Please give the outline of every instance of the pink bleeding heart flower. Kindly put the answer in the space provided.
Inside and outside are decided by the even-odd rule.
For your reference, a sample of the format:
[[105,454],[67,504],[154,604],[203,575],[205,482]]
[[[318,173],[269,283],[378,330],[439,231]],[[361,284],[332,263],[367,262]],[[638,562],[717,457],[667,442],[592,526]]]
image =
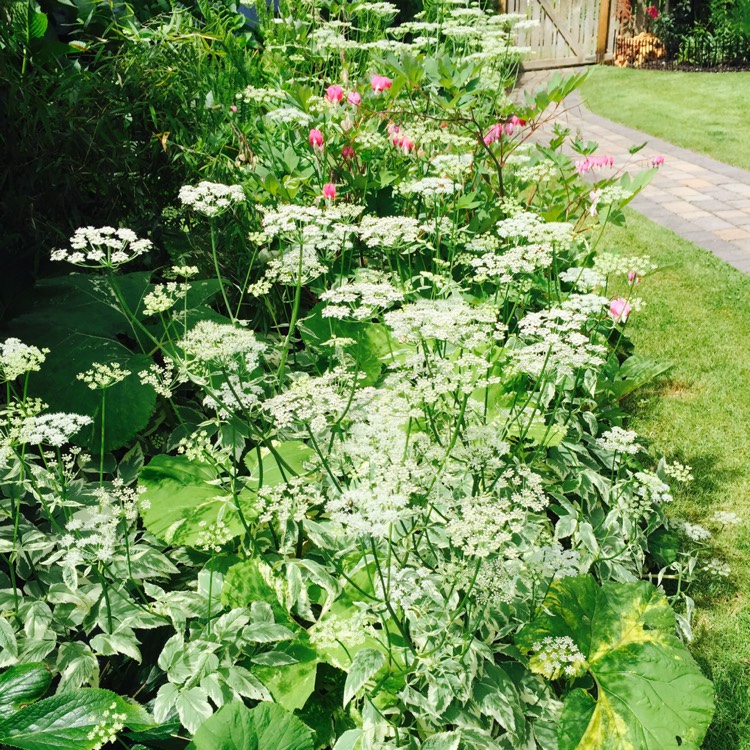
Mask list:
[[361,104],[362,98],[358,92],[354,91],[348,94],[347,99],[348,103],[352,105],[357,106]]
[[629,271],[628,274],[628,281],[630,285],[635,285],[639,283],[640,283],[640,279],[635,271]]
[[611,315],[615,322],[626,323],[632,308],[630,304],[624,298],[617,298],[619,299],[612,300],[610,304],[609,313]]
[[390,78],[376,74],[371,77],[371,84],[372,90],[378,93],[386,90],[392,88],[392,82]]
[[652,19],[655,19],[659,17],[659,13],[658,8],[654,5],[653,5],[646,8],[645,11]]
[[309,142],[312,147],[323,150],[324,140],[322,132],[318,129],[313,128],[309,132]]
[[237,113],[238,109],[236,105],[231,105],[229,109],[234,113]]
[[354,158],[355,152],[352,146],[347,145],[342,148],[341,156],[346,160]]
[[322,189],[322,193],[323,197],[329,200],[335,199],[337,195],[336,188],[335,184],[331,183],[326,183]]
[[485,145],[489,146],[490,145],[499,139],[503,131],[503,124],[496,124],[490,127],[488,133],[484,137],[484,141]]
[[658,168],[665,163],[665,157],[662,155],[655,155],[651,160],[651,166],[654,168]]
[[327,88],[326,93],[326,99],[331,102],[335,103],[339,102],[343,99],[344,93],[343,88],[339,85],[332,85]]

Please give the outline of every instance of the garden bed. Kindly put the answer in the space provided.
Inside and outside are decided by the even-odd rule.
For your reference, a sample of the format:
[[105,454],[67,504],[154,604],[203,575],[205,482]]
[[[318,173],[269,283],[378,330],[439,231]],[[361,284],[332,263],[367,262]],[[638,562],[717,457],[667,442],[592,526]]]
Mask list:
[[[388,30],[397,9],[387,3],[291,8],[282,3],[279,14],[261,12],[254,32],[238,29],[236,16],[203,7],[129,25],[97,65],[161,76],[154,92],[197,126],[196,134],[139,101],[130,116],[155,147],[166,179],[188,172],[150,233],[121,226],[84,226],[51,251],[33,292],[12,310],[0,358],[7,396],[1,458],[2,652],[0,742],[15,747],[95,750],[116,739],[129,749],[256,747],[260,750],[440,750],[700,747],[713,715],[713,688],[688,651],[694,604],[686,592],[698,566],[722,566],[698,543],[698,527],[668,520],[676,487],[693,479],[689,465],[654,455],[627,422],[626,399],[669,369],[635,351],[627,333],[656,264],[647,256],[600,251],[601,234],[649,180],[656,162],[630,177],[609,156],[561,135],[535,146],[537,131],[584,77],[555,80],[519,107],[503,94],[519,61],[511,39],[515,19],[449,3],[432,4],[418,21]],[[29,24],[17,59],[23,80],[29,65],[45,70]],[[163,53],[166,44],[177,50],[169,70],[152,70],[141,57]],[[180,65],[195,86],[188,102],[167,96],[181,82]]]

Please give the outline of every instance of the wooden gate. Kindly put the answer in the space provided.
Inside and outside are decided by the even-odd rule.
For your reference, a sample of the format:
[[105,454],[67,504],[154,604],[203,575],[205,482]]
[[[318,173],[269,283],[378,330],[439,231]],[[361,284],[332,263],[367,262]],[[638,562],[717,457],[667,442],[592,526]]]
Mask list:
[[501,9],[508,13],[520,14],[539,22],[536,27],[518,33],[518,45],[531,47],[533,53],[523,63],[524,69],[541,69],[590,64],[607,60],[613,54],[616,25],[614,20],[615,2],[611,0],[506,0],[500,3]]

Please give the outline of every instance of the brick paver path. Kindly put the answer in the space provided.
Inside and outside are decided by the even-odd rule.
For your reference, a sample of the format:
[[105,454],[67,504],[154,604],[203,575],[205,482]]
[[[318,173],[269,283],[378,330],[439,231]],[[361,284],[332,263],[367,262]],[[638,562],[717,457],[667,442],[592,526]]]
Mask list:
[[[651,182],[630,204],[636,210],[688,240],[710,251],[743,272],[750,273],[750,172],[670,144],[665,141],[619,124],[589,112],[581,102],[581,98],[576,92],[565,101],[565,110],[556,118],[585,140],[592,140],[600,144],[596,154],[614,155],[616,166],[630,165],[640,168],[656,154],[664,155],[665,162]],[[539,73],[521,80],[522,87],[532,89],[543,80]],[[630,146],[646,142],[646,147],[632,157],[628,151]]]

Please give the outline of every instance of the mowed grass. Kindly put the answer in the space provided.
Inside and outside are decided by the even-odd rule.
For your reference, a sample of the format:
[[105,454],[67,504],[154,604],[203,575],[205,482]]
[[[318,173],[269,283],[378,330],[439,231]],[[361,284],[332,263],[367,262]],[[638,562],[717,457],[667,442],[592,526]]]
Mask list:
[[[715,718],[704,745],[707,750],[750,750],[750,473],[750,278],[703,250],[630,210],[626,227],[608,228],[600,246],[628,254],[649,255],[663,268],[642,283],[638,293],[648,304],[632,317],[628,328],[639,353],[649,358],[675,364],[666,376],[633,396],[628,408],[636,412],[630,425],[650,441],[656,452],[692,465],[695,479],[687,489],[678,492],[670,514],[707,526],[713,533],[712,551],[707,556],[720,558],[732,567],[730,579],[716,579],[703,574],[690,590],[697,604],[693,653],[715,685],[717,704]],[[735,511],[744,521],[738,526],[721,529],[710,519],[716,510]]]
[[665,140],[670,143],[702,153],[729,164],[750,170],[750,72],[703,73],[631,69],[596,65],[580,90],[587,107],[595,113]]

